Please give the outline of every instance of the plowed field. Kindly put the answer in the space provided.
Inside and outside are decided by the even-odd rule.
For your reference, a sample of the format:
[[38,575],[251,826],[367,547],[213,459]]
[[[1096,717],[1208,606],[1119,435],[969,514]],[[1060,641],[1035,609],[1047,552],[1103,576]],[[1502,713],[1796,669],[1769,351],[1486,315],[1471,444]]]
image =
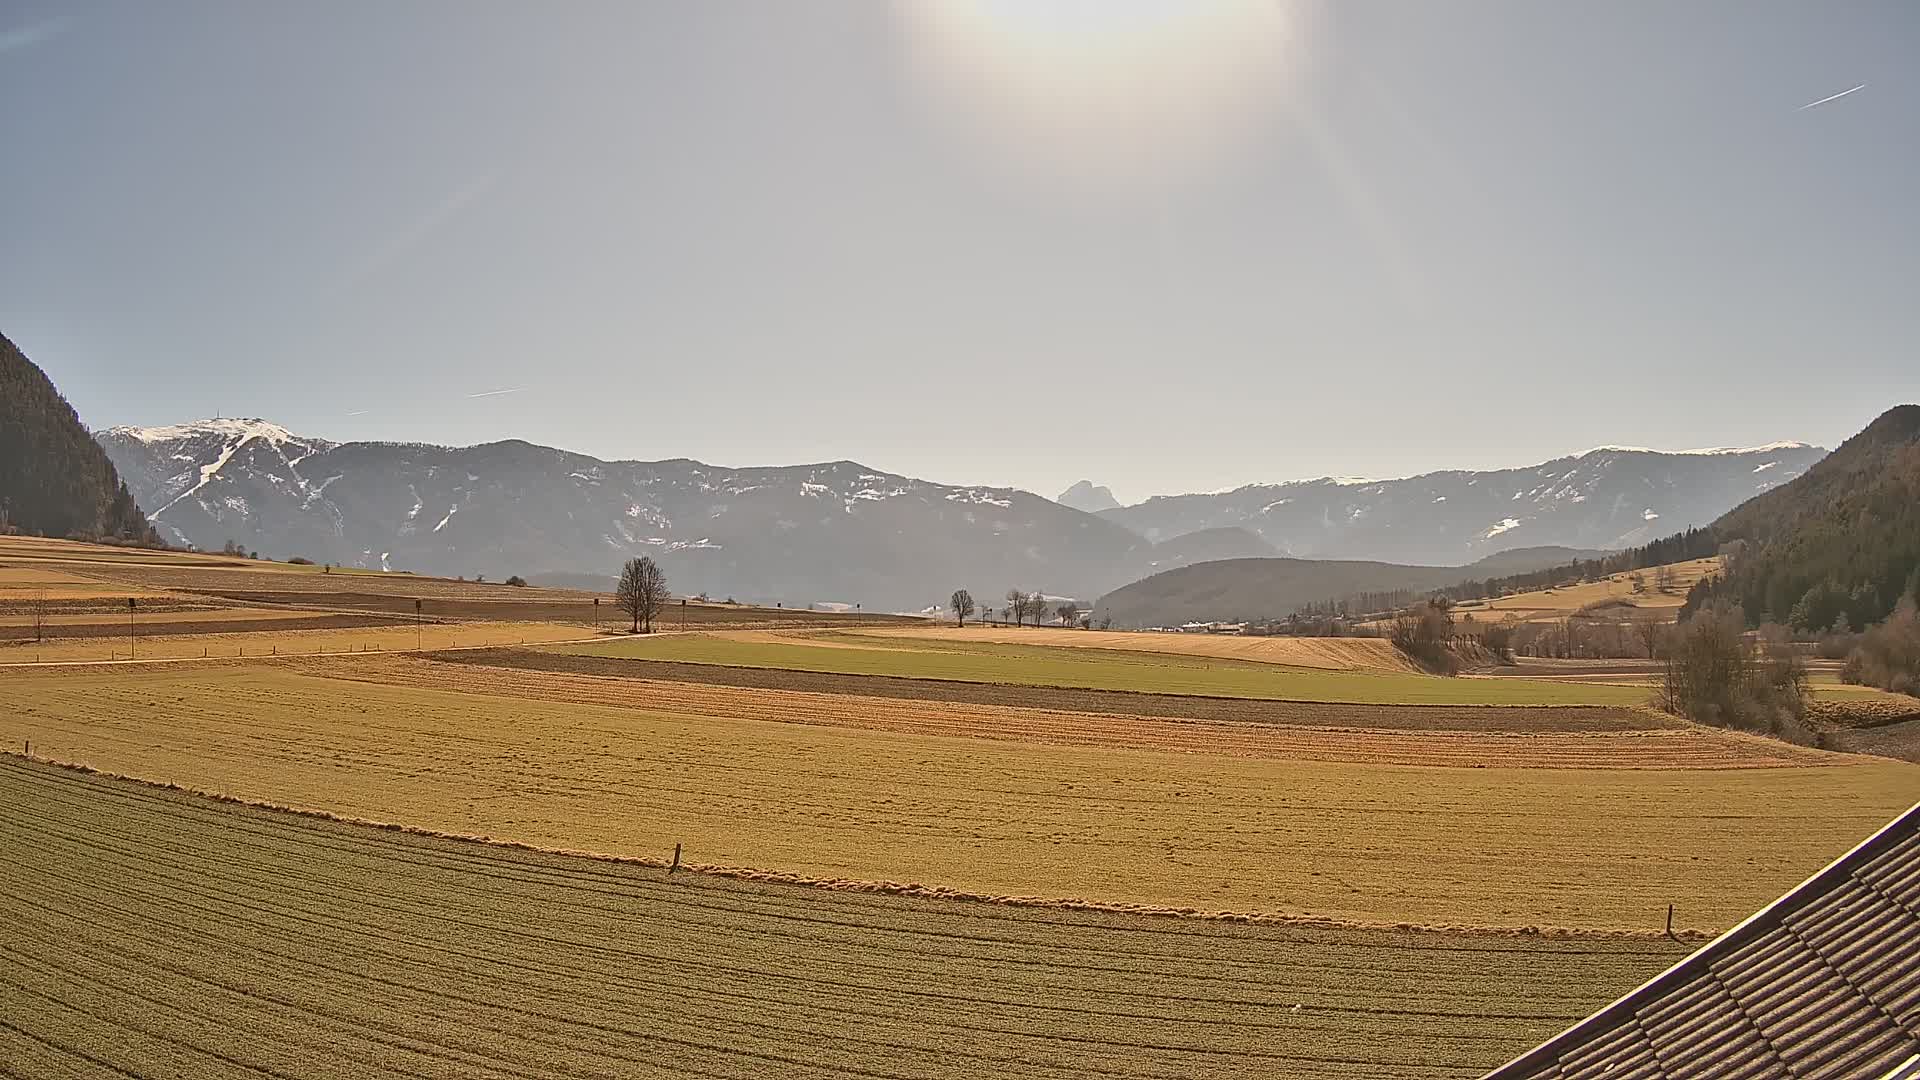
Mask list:
[[532,1080],[552,1076],[878,1078],[894,1080],[1243,1077],[1474,1077],[1668,964],[1688,947],[1656,938],[1559,940],[1499,935],[1327,930],[982,905],[776,886],[445,840],[266,811],[0,757],[0,925],[0,1073],[37,1079],[104,1076],[361,1078],[379,1076]]
[[[485,647],[572,640],[592,633],[578,626],[541,623],[426,624],[418,628],[383,618],[319,615],[292,623],[203,623],[188,625],[189,633],[153,634],[152,630],[172,628],[164,616],[137,633],[131,648],[133,658],[143,660],[310,655],[351,652]],[[41,663],[128,660],[130,648],[123,621],[118,633],[84,637],[57,637],[41,642],[18,638],[0,644],[0,668]],[[343,624],[348,628],[312,629],[308,626],[337,627]],[[0,627],[0,638],[12,631]]]
[[1032,628],[936,626],[901,630],[862,630],[858,636],[882,643],[890,636],[912,641],[956,641],[1145,652],[1210,657],[1345,671],[1388,671],[1414,673],[1418,670],[1384,638],[1319,638],[1104,631],[1057,628]]
[[627,705],[551,701],[461,690],[372,684],[298,673],[299,660],[261,667],[166,667],[0,672],[0,740],[48,757],[240,797],[558,848],[659,857],[684,842],[689,862],[787,873],[810,879],[921,883],[988,897],[1080,898],[1202,911],[1303,914],[1365,924],[1657,928],[1671,900],[1684,926],[1723,928],[1774,897],[1913,801],[1920,771],[1901,762],[1814,754],[1806,767],[1654,770],[1423,767],[957,737],[690,714],[673,700],[636,690]]
[[1196,655],[957,641],[901,636],[872,636],[852,631],[824,636],[829,648],[787,634],[674,634],[558,646],[558,651],[579,655],[1014,685],[1309,701],[1399,704],[1527,705],[1640,705],[1650,697],[1644,688],[1536,680],[1443,678],[1405,672],[1328,670]]
[[[1251,757],[1383,763],[1546,768],[1740,768],[1829,764],[1831,757],[1777,741],[1692,726],[1659,726],[1653,714],[1623,713],[1622,725],[1645,718],[1647,729],[1598,732],[1556,730],[1549,726],[1557,713],[1605,712],[1597,710],[1439,708],[1431,711],[1493,725],[1510,716],[1514,729],[1446,730],[1419,707],[1344,706],[1280,703],[1276,713],[1334,711],[1352,727],[1250,721],[1245,718],[1211,720],[1053,708],[1013,707],[694,683],[586,676],[407,657],[332,662],[323,670],[328,677],[548,701],[646,707],[678,714],[749,719],[920,734]],[[511,655],[538,655],[515,649]]]
[[1649,709],[1595,706],[1478,706],[1378,704],[1279,700],[1194,694],[1161,694],[1123,690],[1074,689],[795,670],[586,656],[549,650],[516,648],[449,653],[437,658],[443,662],[606,677],[709,684],[768,690],[787,690],[982,705],[1299,726],[1378,728],[1417,730],[1575,733],[1683,727],[1685,722]]

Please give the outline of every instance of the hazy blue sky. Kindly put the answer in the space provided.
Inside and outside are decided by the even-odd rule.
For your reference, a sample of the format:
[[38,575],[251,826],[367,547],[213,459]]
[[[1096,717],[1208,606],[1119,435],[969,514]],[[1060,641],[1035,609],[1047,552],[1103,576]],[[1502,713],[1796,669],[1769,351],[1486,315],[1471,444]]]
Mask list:
[[1012,484],[1050,495],[1084,475],[1128,498],[1266,480],[1522,464],[1604,443],[1686,447],[1797,438],[1832,445],[1893,403],[1920,399],[1920,12],[1913,2],[1283,3],[1179,17],[1165,0],[991,0],[974,8],[842,3],[129,2],[0,2],[0,326],[61,385],[90,425],[169,423],[210,414],[261,415],[316,436],[472,443],[512,436],[608,456],[760,464],[847,458],[934,480]]

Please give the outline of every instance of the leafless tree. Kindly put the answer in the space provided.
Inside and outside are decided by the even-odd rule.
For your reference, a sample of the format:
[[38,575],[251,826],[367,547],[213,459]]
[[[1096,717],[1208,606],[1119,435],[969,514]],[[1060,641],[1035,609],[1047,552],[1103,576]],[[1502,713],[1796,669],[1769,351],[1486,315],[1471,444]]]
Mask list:
[[1033,625],[1037,628],[1047,619],[1048,611],[1046,600],[1043,594],[1037,591],[1028,595],[1027,600],[1028,615]]
[[1022,624],[1028,609],[1026,594],[1017,588],[1008,590],[1005,597],[1007,604],[1006,612],[1013,617],[1017,626]]
[[1055,608],[1055,614],[1060,620],[1063,626],[1072,626],[1078,615],[1078,609],[1076,605],[1071,603],[1064,603]]
[[950,608],[954,613],[959,626],[964,627],[965,620],[973,615],[976,609],[975,602],[968,590],[964,589],[954,591],[950,599]]
[[1675,571],[1671,565],[1663,564],[1655,569],[1655,585],[1657,590],[1662,593],[1671,593],[1675,589],[1677,576]]
[[632,620],[632,632],[652,632],[654,619],[670,597],[664,573],[649,555],[628,560],[623,567],[616,591],[616,606],[622,611],[629,614]]
[[37,592],[28,597],[27,604],[32,620],[35,642],[43,641],[44,626],[48,605],[48,601],[44,592]]
[[1633,636],[1646,651],[1647,659],[1652,660],[1656,658],[1657,649],[1665,628],[1665,624],[1653,619],[1642,619],[1633,623]]

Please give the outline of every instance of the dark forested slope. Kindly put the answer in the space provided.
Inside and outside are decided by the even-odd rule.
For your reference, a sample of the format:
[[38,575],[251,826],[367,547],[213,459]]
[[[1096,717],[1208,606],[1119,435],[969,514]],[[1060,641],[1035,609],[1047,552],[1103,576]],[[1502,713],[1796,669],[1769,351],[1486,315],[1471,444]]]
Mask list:
[[6,336],[0,334],[0,524],[24,532],[54,536],[113,537],[144,542],[153,540],[153,532],[109,459],[50,380]]
[[1804,474],[1729,511],[1713,525],[1719,540],[1734,543],[1726,573],[1698,585],[1688,599],[1688,614],[1711,601],[1743,605],[1750,621],[1777,620],[1804,630],[1826,629],[1843,617],[1854,628],[1885,618],[1902,596],[1920,592],[1920,405],[1902,405],[1888,411]]

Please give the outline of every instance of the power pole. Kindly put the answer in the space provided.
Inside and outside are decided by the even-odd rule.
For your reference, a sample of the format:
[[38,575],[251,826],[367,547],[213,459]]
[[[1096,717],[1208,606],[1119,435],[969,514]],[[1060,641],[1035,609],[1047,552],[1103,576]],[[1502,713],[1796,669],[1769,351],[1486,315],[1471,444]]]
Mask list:
[[129,660],[133,659],[134,655],[135,629],[135,615],[136,599],[129,596],[128,600],[129,620]]
[[419,597],[414,599],[416,614],[416,651],[423,652],[423,634],[422,601]]

